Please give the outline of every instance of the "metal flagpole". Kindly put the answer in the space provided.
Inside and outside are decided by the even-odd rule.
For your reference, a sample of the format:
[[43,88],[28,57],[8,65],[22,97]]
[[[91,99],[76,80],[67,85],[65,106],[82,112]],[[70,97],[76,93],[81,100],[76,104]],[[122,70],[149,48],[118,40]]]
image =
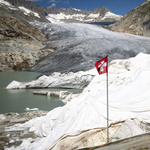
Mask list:
[[107,74],[106,72],[107,76],[106,74],[107,78],[107,143],[109,143],[109,105],[108,101],[109,103],[108,98],[108,59],[107,62]]
[[[95,66],[99,74],[107,73],[106,74],[107,78],[106,76],[107,80],[106,84],[107,88],[107,143],[109,143],[109,112],[108,97],[108,56],[104,57],[104,58],[100,60],[95,63]],[[106,65],[106,69],[105,67]]]

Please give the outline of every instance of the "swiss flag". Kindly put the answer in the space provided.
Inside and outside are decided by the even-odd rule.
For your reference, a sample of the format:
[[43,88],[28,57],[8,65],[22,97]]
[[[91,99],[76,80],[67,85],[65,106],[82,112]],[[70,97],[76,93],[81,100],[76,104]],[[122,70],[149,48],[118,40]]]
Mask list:
[[108,61],[107,56],[105,57],[104,58],[100,60],[95,63],[95,66],[99,74],[108,73]]

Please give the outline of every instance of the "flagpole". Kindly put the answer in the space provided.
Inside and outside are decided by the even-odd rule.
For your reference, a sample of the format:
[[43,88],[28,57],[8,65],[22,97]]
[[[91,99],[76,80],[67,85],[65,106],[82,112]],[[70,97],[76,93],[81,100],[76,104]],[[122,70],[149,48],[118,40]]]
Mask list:
[[104,58],[100,60],[95,63],[95,66],[99,74],[107,73],[106,74],[106,79],[107,77],[106,81],[107,79],[106,84],[107,88],[106,86],[107,90],[107,143],[109,143],[109,112],[108,97],[108,56],[104,57]]
[[[107,143],[109,143],[109,107],[108,94],[108,64],[107,65],[107,74],[106,72],[107,80]],[[107,59],[107,64],[108,62],[108,61]]]

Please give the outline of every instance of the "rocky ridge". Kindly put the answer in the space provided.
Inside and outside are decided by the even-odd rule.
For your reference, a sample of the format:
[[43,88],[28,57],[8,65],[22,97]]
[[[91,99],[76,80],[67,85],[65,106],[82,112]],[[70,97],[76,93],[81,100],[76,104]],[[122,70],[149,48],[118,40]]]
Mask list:
[[45,22],[49,22],[45,17],[45,8],[39,7],[41,6],[36,6],[33,2],[29,1],[21,0],[1,0],[0,5],[0,9],[3,10],[3,11],[8,13],[15,17],[19,18],[26,21]]
[[138,35],[150,37],[150,14],[149,16],[150,12],[150,0],[147,0],[139,6],[135,8],[130,11],[120,20],[112,27],[112,31],[113,30],[117,32],[121,32],[133,34]]
[[53,49],[43,49],[45,46],[41,43],[46,40],[45,35],[39,30],[31,25],[27,22],[21,19],[15,17],[8,13],[3,11],[4,10],[0,10],[0,71],[20,70],[23,70],[30,67],[34,65],[37,61],[46,56],[54,51]]
[[103,6],[103,8],[96,8],[89,11],[85,10],[79,10],[71,7],[66,9],[62,8],[59,9],[55,7],[51,8],[48,8],[48,14],[46,18],[51,22],[59,22],[72,23],[76,22],[74,23],[81,22],[79,23],[86,22],[114,22],[120,20],[122,16],[121,15],[117,15],[111,12],[108,8]]
[[[1,9],[3,9],[8,12],[13,14],[13,15],[18,17],[27,21],[50,22],[55,22],[53,21],[62,22],[69,22],[73,23],[78,22],[95,22],[106,21],[113,22],[119,20],[122,16],[114,14],[106,7],[100,8],[96,8],[89,11],[85,10],[79,10],[71,7],[66,9],[62,8],[58,8],[54,7],[50,8],[45,8],[40,6],[36,6],[33,2],[24,0],[7,0],[5,1],[3,0],[3,2],[4,3],[0,4]],[[8,3],[6,6],[6,2]],[[8,6],[9,4],[9,8]]]
[[[33,138],[33,139],[37,137],[34,133],[30,133],[29,130],[30,129],[22,130],[17,130],[16,132],[6,131],[4,130],[7,128],[9,128],[9,126],[12,126],[19,123],[23,123],[32,119],[36,117],[40,117],[45,115],[49,112],[45,111],[30,111],[32,112],[20,113],[21,114],[16,113],[12,113],[0,114],[0,150],[6,149],[3,147],[9,147],[13,146],[15,147],[21,144],[22,142],[21,138],[22,139],[29,138]],[[19,140],[16,140],[16,138],[17,136]]]

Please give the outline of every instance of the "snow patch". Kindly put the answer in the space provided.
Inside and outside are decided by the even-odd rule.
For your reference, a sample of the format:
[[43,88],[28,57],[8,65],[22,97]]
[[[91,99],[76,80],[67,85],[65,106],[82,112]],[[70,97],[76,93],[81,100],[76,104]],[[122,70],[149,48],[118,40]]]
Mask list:
[[0,6],[3,5],[7,5],[9,9],[15,10],[19,10],[18,9],[14,7],[14,6],[7,2],[3,0],[0,0]]
[[103,20],[109,18],[116,18],[114,19],[119,20],[123,17],[121,15],[117,15],[111,12],[107,12],[105,16],[104,15]]
[[72,8],[77,11],[82,11],[80,9]]
[[27,106],[25,110],[28,111],[35,111],[40,109],[38,108],[29,108]]
[[98,18],[100,14],[100,13],[95,14],[91,13],[91,15],[90,13],[88,17],[92,18],[95,19],[93,18]]
[[7,119],[6,118],[3,114],[0,114],[0,121],[3,120]]
[[30,16],[30,15],[34,15],[36,17],[40,18],[39,14],[28,9],[22,6],[17,7],[22,11],[25,13],[23,14]]
[[85,15],[81,14],[65,15],[67,14],[61,13],[59,14],[48,14],[48,16],[46,18],[53,23],[58,23],[62,22],[61,19],[75,19],[81,21],[84,19]]

